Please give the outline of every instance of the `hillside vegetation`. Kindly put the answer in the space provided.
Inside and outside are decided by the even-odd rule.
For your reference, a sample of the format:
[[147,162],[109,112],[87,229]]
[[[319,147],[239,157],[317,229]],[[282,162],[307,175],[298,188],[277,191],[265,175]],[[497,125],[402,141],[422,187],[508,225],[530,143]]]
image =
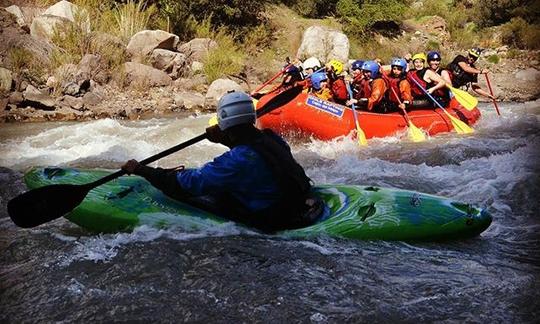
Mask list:
[[[453,1],[370,0],[283,0],[277,5],[267,0],[238,0],[226,1],[192,0],[117,1],[111,0],[73,0],[74,3],[86,9],[89,13],[94,30],[110,33],[126,42],[138,31],[146,29],[161,29],[176,34],[184,41],[197,37],[209,37],[216,40],[220,46],[208,57],[205,67],[205,73],[211,81],[223,74],[237,74],[247,66],[259,73],[266,73],[260,67],[277,58],[282,59],[286,56],[294,56],[301,39],[302,28],[314,23],[330,25],[345,32],[351,41],[351,58],[379,57],[385,60],[395,55],[402,55],[403,47],[410,43],[411,37],[397,40],[411,26],[431,16],[440,16],[445,20],[452,47],[456,49],[464,49],[473,45],[490,48],[506,45],[510,47],[509,55],[516,55],[518,49],[540,49],[539,19],[540,2],[532,0],[526,1],[504,0],[457,0]],[[111,69],[125,61],[123,55],[110,46],[99,44],[86,33],[74,28],[71,33],[59,35],[52,40],[61,49],[55,53],[54,68],[69,62],[76,63],[85,53],[97,53],[107,57]],[[439,40],[428,40],[426,44],[415,44],[406,50],[442,49]],[[50,5],[56,1],[37,0],[38,5]],[[382,37],[395,41],[381,41]]]

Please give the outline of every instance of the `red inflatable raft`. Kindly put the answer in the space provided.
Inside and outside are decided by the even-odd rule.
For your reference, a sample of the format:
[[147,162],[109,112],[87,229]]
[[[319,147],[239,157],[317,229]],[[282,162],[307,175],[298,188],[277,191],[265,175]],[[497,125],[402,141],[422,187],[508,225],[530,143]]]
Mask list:
[[[317,98],[306,93],[302,93],[286,105],[267,114],[258,119],[258,125],[262,128],[269,128],[281,134],[296,136],[312,136],[317,139],[328,140],[341,136],[345,136],[355,129],[354,117],[351,108]],[[402,113],[398,112],[383,114],[357,110],[360,126],[367,138],[392,136],[406,131],[407,123]],[[412,109],[408,114],[413,124],[430,135],[453,131],[453,126],[447,115],[439,108]],[[480,111],[475,107],[472,111],[468,111],[453,98],[446,109],[451,115],[471,126],[480,118]],[[262,97],[256,107],[260,107],[274,95],[270,94]]]

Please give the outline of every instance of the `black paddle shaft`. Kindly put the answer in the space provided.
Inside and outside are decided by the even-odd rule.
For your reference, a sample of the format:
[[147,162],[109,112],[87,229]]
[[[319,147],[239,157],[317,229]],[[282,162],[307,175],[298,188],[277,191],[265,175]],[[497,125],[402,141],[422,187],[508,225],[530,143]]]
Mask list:
[[[8,213],[13,222],[20,227],[27,228],[31,228],[61,217],[75,208],[83,201],[89,191],[94,188],[119,177],[126,174],[125,170],[120,170],[90,183],[82,185],[64,184],[57,184],[45,186],[28,191],[12,199],[8,203]],[[300,94],[302,87],[295,87],[286,90],[272,98],[257,110],[257,117],[260,117],[288,103]],[[191,139],[145,159],[138,163],[146,165],[194,144],[207,138],[207,134],[204,133]]]

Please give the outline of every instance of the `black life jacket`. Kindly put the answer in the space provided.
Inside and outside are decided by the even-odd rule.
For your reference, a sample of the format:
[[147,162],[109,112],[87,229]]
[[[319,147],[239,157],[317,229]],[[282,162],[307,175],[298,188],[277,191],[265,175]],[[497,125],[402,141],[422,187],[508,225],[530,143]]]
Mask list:
[[468,64],[474,68],[474,64],[469,64],[467,58],[462,55],[457,55],[454,59],[448,66],[449,71],[451,72],[451,76],[452,86],[457,88],[465,85],[471,82],[475,82],[476,78],[474,74],[469,73],[463,70],[459,65],[460,62],[464,62]]
[[305,173],[302,167],[296,161],[292,155],[289,147],[278,141],[277,136],[271,129],[266,129],[260,132],[261,136],[258,136],[246,144],[260,154],[263,159],[269,166],[279,188],[283,195],[283,201],[280,203],[287,206],[287,208],[297,208],[301,209],[310,191],[312,181]]

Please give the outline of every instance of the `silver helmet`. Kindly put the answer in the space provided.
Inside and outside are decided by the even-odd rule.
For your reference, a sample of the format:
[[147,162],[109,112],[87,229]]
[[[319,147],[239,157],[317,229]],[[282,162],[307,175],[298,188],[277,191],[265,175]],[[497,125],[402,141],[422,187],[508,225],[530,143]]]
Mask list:
[[221,130],[225,130],[233,126],[241,124],[254,124],[256,119],[256,114],[252,99],[248,94],[240,91],[230,91],[221,97],[218,103],[217,108],[218,125]]

